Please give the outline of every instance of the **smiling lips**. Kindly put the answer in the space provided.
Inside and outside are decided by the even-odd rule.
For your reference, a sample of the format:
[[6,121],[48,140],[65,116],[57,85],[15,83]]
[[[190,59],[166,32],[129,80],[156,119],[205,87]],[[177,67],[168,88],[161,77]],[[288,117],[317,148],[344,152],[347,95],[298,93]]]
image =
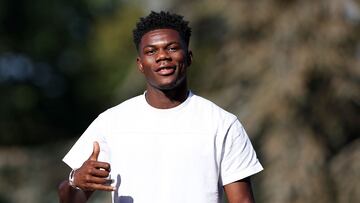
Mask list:
[[176,69],[176,66],[163,66],[165,67],[161,67],[157,69],[156,70],[156,71],[159,75],[164,76],[170,75],[174,73]]

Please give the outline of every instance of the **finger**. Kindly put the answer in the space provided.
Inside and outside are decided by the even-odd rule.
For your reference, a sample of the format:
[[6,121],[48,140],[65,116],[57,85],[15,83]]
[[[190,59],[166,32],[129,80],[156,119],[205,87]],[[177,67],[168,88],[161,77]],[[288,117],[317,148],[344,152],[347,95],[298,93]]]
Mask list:
[[89,160],[97,161],[98,159],[98,158],[100,151],[100,147],[98,142],[96,140],[93,144],[93,151],[90,157],[89,156]]
[[104,185],[102,184],[91,183],[87,184],[87,185],[85,189],[88,190],[95,190],[110,191],[115,191],[116,189],[116,187],[112,186]]
[[114,179],[108,178],[98,178],[100,179],[95,178],[93,183],[98,184],[104,185],[107,186],[111,186],[111,185],[114,181]]
[[110,173],[109,172],[109,171],[98,169],[91,169],[89,172],[92,176],[106,178],[104,177],[108,177]]
[[91,189],[87,187],[90,185],[88,184],[99,184],[108,186],[112,184],[114,181],[114,179],[109,178],[106,176],[107,177],[102,177],[94,176],[90,174],[85,176],[84,176],[82,180],[77,184],[77,186],[83,189]]
[[110,164],[106,162],[92,161],[88,161],[88,165],[89,163],[93,168],[105,170],[109,172],[110,172],[110,168],[111,168]]
[[111,185],[112,180],[109,178],[105,178],[93,176],[88,176],[86,182],[86,184],[92,184],[92,183],[96,184],[109,185],[109,182]]

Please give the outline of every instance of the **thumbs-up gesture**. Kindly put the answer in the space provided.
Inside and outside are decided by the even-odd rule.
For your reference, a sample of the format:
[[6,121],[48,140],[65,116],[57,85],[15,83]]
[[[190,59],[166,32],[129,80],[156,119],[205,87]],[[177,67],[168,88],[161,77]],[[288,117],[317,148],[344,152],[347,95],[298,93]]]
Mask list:
[[94,142],[93,147],[93,151],[90,157],[83,164],[80,168],[75,171],[74,176],[74,185],[85,191],[103,190],[106,191],[113,191],[116,189],[108,184],[112,182],[108,178],[110,171],[110,164],[105,162],[98,162],[98,158],[100,151],[100,147],[98,142]]

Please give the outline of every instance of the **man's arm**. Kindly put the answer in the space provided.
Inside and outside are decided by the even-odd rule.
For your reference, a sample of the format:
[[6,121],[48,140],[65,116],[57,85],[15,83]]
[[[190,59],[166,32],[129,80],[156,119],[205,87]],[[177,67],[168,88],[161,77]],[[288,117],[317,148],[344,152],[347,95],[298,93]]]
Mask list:
[[93,192],[94,191],[84,191],[77,189],[76,189],[71,186],[70,185],[68,180],[65,180],[59,185],[58,190],[59,202],[62,203],[86,203],[86,202],[90,197]]
[[251,182],[250,177],[244,179],[225,185],[224,188],[225,192],[229,203],[255,203],[251,186]]
[[90,197],[94,190],[98,190],[109,191],[113,191],[116,189],[108,184],[112,182],[108,178],[110,171],[110,164],[105,162],[101,162],[97,161],[100,152],[100,148],[98,142],[94,142],[93,152],[89,158],[83,164],[79,169],[75,170],[74,174],[73,185],[79,189],[77,189],[70,185],[69,181],[64,181],[59,185],[58,192],[60,203],[85,203]]

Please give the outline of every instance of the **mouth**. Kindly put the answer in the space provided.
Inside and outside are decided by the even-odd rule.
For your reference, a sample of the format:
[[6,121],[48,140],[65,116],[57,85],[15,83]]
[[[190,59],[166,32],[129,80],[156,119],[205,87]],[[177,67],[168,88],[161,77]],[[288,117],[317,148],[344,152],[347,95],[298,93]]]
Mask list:
[[156,70],[157,73],[163,76],[170,75],[174,73],[176,69],[176,66],[162,66],[157,69]]

